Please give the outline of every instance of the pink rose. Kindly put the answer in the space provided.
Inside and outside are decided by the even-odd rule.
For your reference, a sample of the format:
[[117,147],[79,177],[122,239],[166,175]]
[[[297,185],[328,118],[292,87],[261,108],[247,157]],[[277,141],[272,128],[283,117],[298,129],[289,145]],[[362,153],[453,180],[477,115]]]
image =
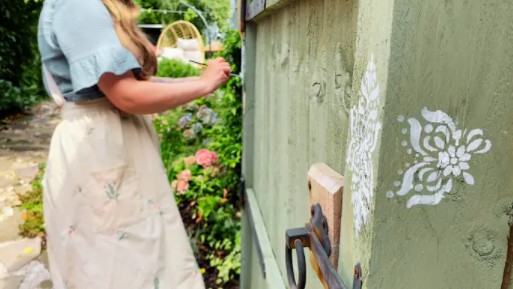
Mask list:
[[176,191],[180,194],[186,193],[184,192],[187,191],[189,187],[189,182],[192,178],[192,174],[190,170],[184,170],[177,175],[177,180],[174,180],[171,185],[174,191]]
[[183,180],[179,180],[177,186],[177,191],[179,194],[183,194],[187,191],[189,187],[189,183],[188,182]]
[[178,181],[182,181],[189,182],[192,178],[192,174],[190,170],[186,169],[179,173],[177,176]]
[[184,159],[184,161],[185,165],[187,166],[191,166],[195,164],[196,162],[196,160],[194,156],[191,156]]
[[212,152],[206,149],[202,149],[198,151],[197,152],[195,156],[196,160],[196,162],[204,168],[207,168],[212,166],[216,163],[218,159],[218,155],[214,152]]

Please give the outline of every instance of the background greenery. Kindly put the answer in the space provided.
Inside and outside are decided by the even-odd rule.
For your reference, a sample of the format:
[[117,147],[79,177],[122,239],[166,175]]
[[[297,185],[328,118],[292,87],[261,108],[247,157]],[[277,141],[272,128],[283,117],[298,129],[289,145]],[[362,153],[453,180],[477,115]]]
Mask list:
[[42,84],[40,58],[37,46],[37,24],[40,10],[42,6],[42,0],[16,0],[1,4],[0,15],[0,59],[0,117],[12,113],[18,112],[40,100],[44,93]]
[[[140,23],[149,24],[158,24],[163,23],[168,24],[178,20],[184,20],[192,22],[201,32],[205,27],[205,26],[198,15],[191,9],[179,3],[179,0],[136,0],[142,8],[151,9],[159,8],[174,11],[184,11],[184,14],[174,13],[152,12],[143,12],[140,19]],[[223,31],[227,28],[230,10],[230,0],[180,0],[189,4],[201,11],[209,24],[217,23],[220,29]]]
[[[241,209],[239,191],[242,148],[242,111],[241,80],[233,76],[227,84],[210,97],[197,100],[181,108],[167,112],[158,116],[155,121],[155,126],[161,139],[161,151],[170,182],[175,183],[179,181],[184,171],[190,172],[192,177],[188,181],[188,188],[185,192],[175,191],[175,196],[197,255],[200,266],[205,270],[204,275],[208,288],[238,288],[238,283],[241,263],[240,216]],[[228,31],[225,43],[225,49],[218,55],[230,61],[234,73],[240,73],[240,37],[238,31]],[[159,75],[168,77],[197,75],[197,71],[190,65],[175,61],[162,61],[159,67]],[[188,161],[201,149],[206,149],[218,155],[219,159],[214,166],[207,168]],[[189,71],[190,75],[183,75],[184,71]]]
[[[42,99],[46,97],[42,83],[40,58],[37,46],[37,27],[39,15],[42,6],[43,0],[18,0],[12,1],[0,0],[0,24],[0,117],[19,112],[30,107]],[[206,27],[196,13],[186,6],[179,4],[179,0],[135,0],[143,8],[176,10],[186,12],[182,14],[155,12],[143,12],[140,19],[141,23],[151,24],[158,23],[168,24],[177,20],[189,20],[201,30]],[[182,0],[185,2],[191,4],[204,13],[209,24],[217,23],[221,30],[227,28],[230,9],[230,0]]]
[[[187,181],[187,190],[175,191],[175,196],[208,288],[237,288],[241,265],[240,214],[241,208],[238,193],[242,147],[242,115],[241,80],[233,76],[226,85],[207,98],[200,99],[184,107],[159,115],[154,123],[161,140],[162,157],[167,168],[169,181],[174,184],[185,172],[190,172],[190,177]],[[46,96],[42,83],[41,62],[37,46],[37,24],[43,0],[18,0],[14,1],[0,0],[2,7],[0,11],[0,106],[0,118],[31,107]],[[226,35],[224,50],[219,54],[233,64],[234,73],[240,73],[240,39],[237,31],[227,31],[230,0],[184,0],[202,11],[210,24],[216,23]],[[34,182],[32,191],[22,198],[25,222],[21,226],[22,235],[26,237],[44,236],[41,181],[44,173],[44,164]],[[205,27],[197,15],[187,7],[178,4],[178,0],[135,0],[144,8],[178,10],[185,11],[185,14],[165,14],[157,12],[146,12],[141,15],[141,23],[168,23],[181,19],[192,21],[201,31]],[[197,68],[178,61],[166,60],[159,63],[158,77],[186,77],[199,75]],[[211,166],[206,167],[186,160],[203,150],[207,150],[217,157]]]

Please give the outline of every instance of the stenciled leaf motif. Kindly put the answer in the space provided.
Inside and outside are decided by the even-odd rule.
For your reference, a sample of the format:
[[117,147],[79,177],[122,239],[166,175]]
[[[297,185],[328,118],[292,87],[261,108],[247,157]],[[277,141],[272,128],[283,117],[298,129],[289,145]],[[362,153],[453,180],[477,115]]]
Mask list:
[[108,182],[105,188],[105,192],[108,197],[113,200],[118,200],[119,194],[118,189],[116,184],[114,183]]

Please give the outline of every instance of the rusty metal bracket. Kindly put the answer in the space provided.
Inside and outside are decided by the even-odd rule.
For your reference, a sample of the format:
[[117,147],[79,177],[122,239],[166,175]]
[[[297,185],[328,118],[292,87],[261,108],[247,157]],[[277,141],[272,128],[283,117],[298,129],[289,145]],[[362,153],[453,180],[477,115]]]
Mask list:
[[[305,289],[306,279],[306,265],[304,253],[304,248],[309,248],[313,257],[318,265],[318,276],[326,289],[349,289],[343,282],[337,271],[329,259],[331,252],[330,242],[328,236],[328,229],[326,219],[319,204],[314,204],[311,209],[311,220],[302,228],[290,229],[286,231],[286,265],[289,285],[291,289]],[[362,289],[361,268],[360,264],[356,264],[352,289]],[[296,283],[292,261],[292,250],[296,248],[298,263],[298,282]]]

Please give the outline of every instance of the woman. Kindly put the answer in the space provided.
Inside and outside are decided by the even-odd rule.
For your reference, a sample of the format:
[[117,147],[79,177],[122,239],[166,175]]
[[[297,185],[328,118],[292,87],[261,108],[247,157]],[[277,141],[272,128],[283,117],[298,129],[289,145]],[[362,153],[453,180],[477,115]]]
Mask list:
[[62,108],[63,119],[54,132],[45,176],[44,208],[50,265],[54,289],[134,289],[152,288],[186,289],[205,288],[161,161],[157,138],[149,118],[141,115],[165,111],[211,93],[227,81],[230,75],[230,65],[221,59],[211,61],[201,77],[194,79],[171,80],[153,77],[157,61],[150,43],[136,27],[138,9],[132,0],[46,0],[40,17],[38,40],[44,66],[50,75],[46,87],[55,81],[67,102]]

